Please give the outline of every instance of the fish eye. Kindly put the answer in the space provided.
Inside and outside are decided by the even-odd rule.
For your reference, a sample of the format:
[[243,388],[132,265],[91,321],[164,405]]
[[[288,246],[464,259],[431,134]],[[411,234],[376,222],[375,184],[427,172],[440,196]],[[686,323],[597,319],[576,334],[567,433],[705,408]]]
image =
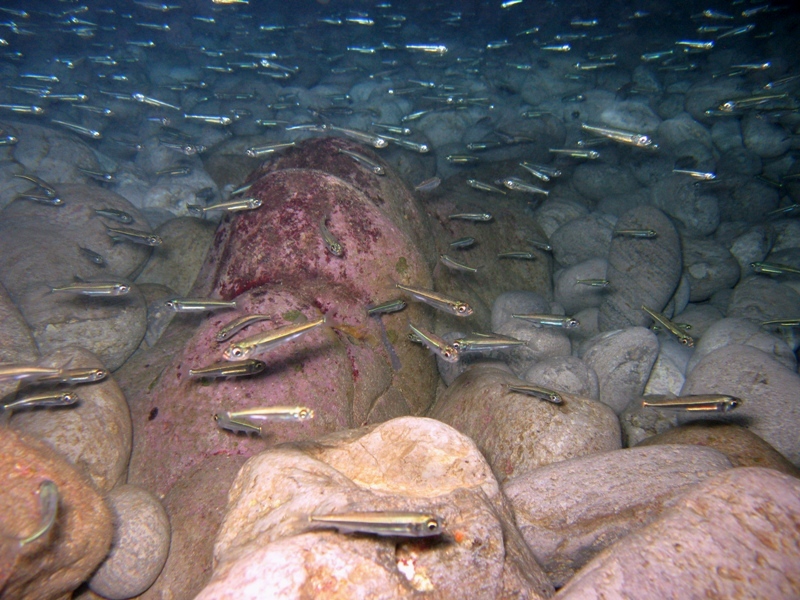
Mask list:
[[166,301],[165,302],[165,306],[167,306],[169,308],[174,308],[175,306],[175,302],[172,300],[168,300]]
[[242,349],[237,347],[232,347],[230,353],[231,355],[236,358],[240,358],[243,354],[243,353]]
[[124,294],[129,292],[130,291],[130,287],[126,285],[119,285],[117,288],[119,293]]
[[427,521],[425,525],[429,531],[434,532],[432,531],[437,531],[439,528],[439,524],[437,520],[435,519],[431,519]]
[[466,306],[462,304],[457,306],[457,310],[459,313],[463,313],[466,312]]

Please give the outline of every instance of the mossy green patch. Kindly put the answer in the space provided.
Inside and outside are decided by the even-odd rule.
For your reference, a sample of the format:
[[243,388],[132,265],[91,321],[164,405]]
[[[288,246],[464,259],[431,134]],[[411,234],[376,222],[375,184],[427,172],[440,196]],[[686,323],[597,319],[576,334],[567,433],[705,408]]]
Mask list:
[[388,339],[392,344],[396,344],[398,340],[398,334],[395,330],[391,329],[387,329],[386,333]]
[[302,313],[298,310],[291,310],[283,313],[282,317],[287,321],[293,322],[302,316]]
[[400,257],[397,261],[395,267],[396,272],[400,275],[404,275],[408,272],[409,268],[408,262],[405,257]]

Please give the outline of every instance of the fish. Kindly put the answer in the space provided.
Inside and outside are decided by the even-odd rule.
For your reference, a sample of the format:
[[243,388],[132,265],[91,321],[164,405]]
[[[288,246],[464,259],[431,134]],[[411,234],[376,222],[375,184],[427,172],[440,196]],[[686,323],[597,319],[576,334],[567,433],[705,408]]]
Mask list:
[[570,149],[563,149],[549,148],[548,151],[553,154],[563,155],[575,158],[581,158],[593,160],[600,158],[600,153],[594,150]]
[[642,148],[651,147],[654,145],[652,139],[645,134],[609,127],[588,125],[587,123],[582,123],[580,129],[612,140],[617,142]]
[[427,143],[421,142],[416,142],[412,140],[394,137],[383,133],[381,137],[382,137],[404,148],[423,154],[430,152],[430,147]]
[[800,211],[800,204],[794,202],[794,204],[771,211],[765,214],[765,216],[776,216],[787,215],[795,212]]
[[261,199],[253,197],[247,197],[241,199],[224,202],[204,207],[196,204],[188,204],[187,209],[189,212],[199,216],[205,215],[205,213],[215,211],[223,211],[231,213],[258,209],[264,204]]
[[338,152],[349,157],[358,163],[364,166],[375,174],[381,176],[386,174],[385,168],[374,161],[370,158],[356,152],[341,148],[339,148]]
[[130,224],[134,222],[133,216],[126,212],[121,210],[109,208],[94,209],[94,212],[99,216],[124,224]]
[[182,112],[181,108],[163,101],[145,95],[139,92],[134,92],[130,97],[135,101],[159,108],[164,108]]
[[459,271],[472,273],[476,273],[478,269],[456,261],[447,255],[445,254],[440,254],[440,262],[449,268],[455,270]]
[[106,282],[90,282],[80,281],[59,286],[51,287],[50,293],[66,293],[96,297],[111,297],[127,295],[131,290],[131,286],[125,283],[116,281]]
[[71,392],[57,391],[19,398],[0,405],[0,411],[8,413],[23,409],[30,409],[56,407],[70,406],[75,404],[80,400],[76,393]]
[[367,307],[367,312],[368,316],[378,316],[376,315],[391,313],[400,311],[406,308],[407,303],[401,299],[395,299],[376,305]]
[[128,241],[139,244],[150,246],[160,246],[163,242],[160,236],[149,232],[126,228],[117,228],[107,227],[106,232],[115,242],[124,241]]
[[800,269],[787,265],[765,262],[752,262],[750,266],[756,273],[763,274],[777,275],[796,274],[800,274]]
[[112,183],[116,182],[116,177],[114,173],[96,171],[79,167],[78,168],[79,171],[88,177],[94,180],[107,183]]
[[463,237],[455,240],[449,243],[449,247],[457,249],[463,249],[471,247],[475,244],[475,239],[471,237]]
[[183,119],[190,121],[195,121],[210,124],[224,126],[228,126],[232,124],[234,120],[230,117],[225,115],[209,115],[193,114],[183,113]]
[[55,119],[51,119],[50,122],[61,126],[74,132],[89,138],[97,140],[102,139],[102,132],[73,123]]
[[40,511],[40,523],[36,530],[27,536],[17,539],[21,548],[41,538],[51,530],[57,518],[59,501],[59,493],[57,485],[51,480],[45,479],[40,483],[38,492]]
[[42,115],[46,111],[42,107],[34,105],[29,105],[7,104],[0,103],[0,109],[8,110],[16,113],[21,114]]
[[441,183],[441,179],[438,177],[432,177],[421,182],[414,187],[415,191],[426,193],[430,192],[437,188]]
[[528,240],[528,242],[536,248],[546,252],[552,252],[553,249],[552,246],[548,243],[535,240]]
[[62,370],[59,368],[43,367],[30,364],[5,363],[0,365],[0,383],[12,381],[21,381],[34,382],[44,377],[51,377],[60,375]]
[[411,51],[415,51],[439,55],[445,55],[448,51],[447,46],[439,44],[440,45],[432,44],[406,44],[404,49]]
[[34,175],[22,173],[23,174],[15,174],[14,177],[26,180],[32,183],[41,189],[45,196],[49,198],[56,198],[58,194],[51,184]]
[[473,314],[473,308],[467,303],[430,290],[402,285],[398,283],[396,287],[408,293],[414,298],[444,312],[461,317],[467,317]]
[[328,251],[335,256],[342,257],[344,253],[344,250],[341,244],[326,226],[326,222],[329,218],[329,215],[325,214],[319,221],[319,228],[325,246]]
[[444,533],[442,518],[436,515],[419,512],[371,511],[369,512],[355,512],[309,515],[308,522],[321,528],[334,528],[340,533],[359,533],[383,536],[417,538],[439,536]]
[[549,195],[549,191],[524,181],[516,177],[508,177],[502,180],[503,185],[507,188],[514,191],[519,191],[536,194]]
[[229,361],[237,361],[270,351],[288,342],[296,339],[308,332],[327,323],[324,317],[317,320],[299,324],[292,324],[266,332],[260,333],[240,341],[232,343],[223,353],[223,357]]
[[715,43],[711,40],[707,41],[685,40],[680,40],[675,42],[675,45],[681,46],[695,50],[710,50],[714,48]]
[[272,315],[260,314],[249,314],[237,318],[229,322],[218,331],[215,337],[216,341],[221,342],[228,340],[240,331],[252,324],[258,322],[272,319]]
[[370,133],[331,125],[326,125],[326,130],[340,133],[345,136],[355,140],[359,142],[368,144],[376,148],[384,148],[388,146],[388,142],[383,137],[374,135]]
[[524,341],[508,336],[497,334],[485,334],[477,332],[454,340],[451,344],[459,353],[482,352],[487,352],[497,350],[507,349],[526,344]]
[[575,283],[595,287],[600,287],[604,288],[609,286],[610,282],[605,279],[577,279]]
[[454,219],[480,222],[488,222],[493,219],[493,215],[489,213],[459,213],[455,214],[451,214],[446,217],[450,220]]
[[451,363],[456,363],[459,359],[459,353],[455,348],[440,337],[428,331],[422,329],[409,322],[408,325],[416,338],[421,343],[432,352],[441,358],[446,362]]
[[625,237],[645,239],[652,239],[657,237],[657,231],[650,229],[622,229],[612,231],[612,236],[617,237]]
[[477,156],[465,154],[450,154],[445,156],[445,158],[448,163],[461,165],[466,164],[473,164],[481,162],[481,158]]
[[675,336],[681,344],[690,347],[694,347],[694,339],[674,323],[663,315],[648,308],[643,304],[640,309],[645,312],[657,323],[663,327]]
[[506,195],[506,192],[490,184],[479,181],[475,179],[467,179],[466,182],[470,187],[483,191],[491,192]]
[[521,385],[516,385],[506,384],[505,386],[508,391],[525,394],[556,404],[563,404],[563,399],[559,393],[551,389],[529,384]]
[[37,379],[36,384],[42,384],[61,383],[69,385],[92,383],[103,380],[108,377],[109,371],[103,368],[90,368],[80,368],[62,369],[58,374],[50,376],[44,376]]
[[644,397],[641,403],[643,408],[653,408],[679,410],[691,412],[728,412],[733,410],[742,404],[742,400],[732,396],[720,394],[702,394],[698,395],[688,395],[679,397],[658,395]]
[[800,327],[800,318],[796,318],[792,319],[778,319],[765,321],[760,323],[761,326],[793,327]]
[[683,174],[688,175],[693,178],[703,181],[712,181],[716,179],[716,174],[712,172],[706,172],[697,170],[689,169],[685,169],[673,168],[672,172],[678,174]]
[[221,310],[236,307],[236,301],[215,300],[202,298],[172,298],[164,302],[165,306],[176,312],[199,312]]
[[530,252],[518,251],[508,252],[496,254],[498,259],[512,259],[533,260],[536,258],[534,254]]
[[372,122],[371,126],[376,128],[381,129],[391,134],[398,135],[408,136],[413,134],[411,129],[407,127]]
[[25,194],[22,194],[15,196],[14,200],[28,200],[52,206],[62,206],[65,204],[62,198],[44,195],[40,195],[33,193],[29,193]]
[[181,165],[179,164],[161,169],[156,171],[155,175],[159,177],[164,176],[170,176],[174,177],[181,176],[186,176],[191,174],[193,170],[191,166],[187,165]]
[[306,421],[314,418],[315,414],[314,410],[304,406],[268,406],[241,410],[237,411],[230,411],[226,413],[231,419],[239,420],[260,421],[280,420],[297,421]]
[[243,433],[248,434],[253,433],[257,435],[262,435],[262,424],[260,423],[256,424],[247,420],[232,419],[227,413],[222,412],[214,415],[214,419],[216,422],[218,427],[236,433]]
[[245,376],[256,374],[262,372],[266,368],[266,364],[262,361],[253,359],[238,361],[229,361],[192,369],[189,369],[190,376],[201,378],[223,378]]
[[512,314],[512,318],[515,318],[527,321],[538,327],[551,327],[569,329],[574,329],[580,326],[580,322],[575,318],[557,315],[543,314]]
[[286,142],[282,143],[277,143],[261,146],[250,147],[245,151],[245,155],[252,158],[258,158],[273,153],[278,150],[295,146],[296,142]]

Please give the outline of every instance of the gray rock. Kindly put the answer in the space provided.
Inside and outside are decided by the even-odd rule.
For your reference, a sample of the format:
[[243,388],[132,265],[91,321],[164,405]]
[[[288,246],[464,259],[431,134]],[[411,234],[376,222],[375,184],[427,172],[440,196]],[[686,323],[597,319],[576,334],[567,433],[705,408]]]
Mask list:
[[430,416],[451,425],[475,441],[500,481],[540,466],[572,458],[620,448],[619,425],[614,413],[598,401],[562,393],[563,404],[557,405],[522,394],[508,392],[505,386],[521,382],[507,371],[494,366],[480,363],[472,366],[441,394],[430,412]]
[[599,308],[589,308],[576,312],[573,316],[581,325],[570,333],[570,338],[575,348],[580,348],[581,345],[587,342],[600,333],[598,324],[599,312]]
[[627,130],[640,132],[648,134],[652,134],[656,132],[660,124],[661,120],[655,113],[646,103],[638,101],[631,100],[629,101],[623,101],[614,103],[600,114],[600,121],[609,126]]
[[694,352],[673,338],[662,338],[659,352],[644,389],[644,395],[679,395],[685,381],[685,376],[688,362]]
[[742,134],[745,147],[763,158],[775,158],[785,153],[792,146],[791,133],[779,124],[771,122],[759,115],[747,115],[742,118]]
[[599,213],[593,213],[589,215],[571,220],[560,227],[550,236],[550,242],[553,248],[553,255],[557,262],[564,266],[572,266],[589,259],[597,257],[604,257],[608,252],[617,219],[613,216]]
[[684,156],[682,147],[690,142],[694,143],[698,143],[705,148],[710,149],[712,145],[712,139],[711,134],[706,127],[694,120],[689,114],[684,112],[674,117],[664,121],[658,126],[657,137],[659,144],[680,156]]
[[[135,274],[151,253],[151,248],[138,244],[124,243],[114,244],[105,227],[119,225],[95,214],[94,209],[111,208],[128,212],[136,219],[129,227],[144,231],[150,230],[140,213],[122,197],[96,186],[62,184],[55,187],[64,202],[63,206],[55,207],[19,200],[12,203],[4,209],[0,218],[0,279],[15,300],[29,287],[34,284],[63,282],[77,275],[83,279],[125,277]],[[84,247],[100,254],[106,262],[105,266],[99,266],[87,258],[79,247]]]
[[711,136],[715,147],[722,153],[737,149],[743,148],[743,143],[740,120],[736,119],[720,119],[715,121],[711,127]]
[[[541,600],[555,593],[515,526],[513,515],[488,465],[472,441],[443,423],[430,419],[405,417],[368,428],[337,433],[301,448],[277,447],[247,460],[230,489],[227,511],[214,544],[214,571],[211,580],[199,594],[197,600],[303,596],[308,593],[321,600],[341,597],[343,590],[348,598],[375,598],[406,597],[433,592],[439,599],[462,598],[466,585],[472,598],[488,600],[505,595]],[[456,543],[425,543],[425,548],[395,538],[370,535],[351,535],[309,525],[308,515],[350,511],[374,511],[379,510],[427,512],[442,519]]]
[[707,328],[700,341],[696,345],[694,353],[687,366],[687,373],[692,371],[705,356],[721,348],[731,345],[746,345],[761,350],[791,370],[797,370],[797,361],[791,349],[780,337],[773,335],[766,329],[761,327],[756,323],[748,319],[729,317],[717,321]]
[[456,143],[461,142],[463,133],[473,122],[464,111],[449,111],[445,112],[433,112],[423,117],[419,122],[419,128],[422,129],[434,148],[438,148],[447,144]]
[[[46,443],[87,475],[99,490],[105,492],[126,481],[132,443],[132,427],[129,409],[124,395],[110,373],[101,381],[73,387],[73,391],[80,399],[75,405],[58,409],[15,412],[9,421],[14,429],[37,438]],[[103,365],[96,356],[79,347],[68,347],[42,358],[41,364],[63,368],[80,368],[103,369]]]
[[693,180],[679,174],[675,174],[658,181],[652,188],[652,205],[678,220],[690,235],[703,236],[710,235],[717,227],[720,221],[718,201],[716,197],[709,194],[705,194],[695,186]]
[[682,241],[684,273],[689,279],[690,285],[690,302],[698,302],[706,300],[715,292],[721,289],[732,288],[739,279],[740,272],[738,262],[724,246],[712,240],[700,240],[684,237]]
[[678,418],[677,411],[655,410],[642,406],[642,398],[638,398],[631,401],[619,417],[622,434],[623,446],[628,447],[635,446],[644,440],[671,430],[678,426]]
[[709,303],[703,303],[701,304],[690,304],[673,319],[677,322],[691,325],[690,332],[695,341],[702,338],[707,330],[717,321],[725,317],[718,308]]
[[586,207],[575,202],[569,201],[548,199],[539,206],[535,211],[535,220],[548,238],[560,227],[571,220],[588,215],[589,211]]
[[23,165],[25,173],[37,175],[52,184],[83,182],[88,179],[76,167],[81,166],[88,169],[99,169],[96,157],[91,148],[74,134],[66,133],[53,129],[27,123],[16,122],[12,124],[18,132],[19,143],[13,146],[13,159]]
[[719,208],[720,219],[724,221],[745,221],[750,223],[762,220],[765,214],[777,208],[779,204],[780,198],[778,191],[774,188],[754,179],[748,175],[736,174],[738,175],[725,176],[726,188],[724,195],[720,195]]
[[590,279],[606,279],[608,262],[605,258],[592,258],[568,268],[557,271],[554,275],[554,299],[562,305],[567,313],[571,314],[590,307],[599,307],[607,291],[607,288],[588,285],[578,281]]
[[123,485],[112,490],[107,498],[115,517],[115,531],[111,551],[87,584],[92,591],[109,600],[123,600],[140,595],[150,587],[158,576],[166,561],[170,546],[170,524],[166,512],[157,498],[145,490],[132,485]]
[[[0,283],[0,363],[31,363],[37,361],[39,357],[38,349],[27,325],[3,286]],[[0,382],[0,398],[14,392],[18,386],[18,382]]]
[[681,276],[681,254],[679,237],[670,220],[660,211],[651,207],[640,207],[623,216],[617,223],[617,229],[653,229],[659,234],[656,238],[646,239],[623,237],[613,238],[609,252],[607,278],[611,283],[609,291],[605,296],[599,310],[599,328],[604,331],[635,325],[643,325],[649,321],[640,306],[645,305],[654,310],[662,310],[675,291]]
[[741,317],[760,322],[783,318],[787,315],[796,313],[797,309],[800,304],[800,294],[786,284],[763,276],[752,276],[754,277],[743,278],[735,288],[727,309],[726,315],[730,317]]
[[[797,401],[797,391],[800,387],[800,376],[766,353],[751,346],[733,344],[720,348],[706,355],[688,375],[682,394],[700,394],[711,393],[728,394],[742,399],[742,405],[732,412],[716,416],[717,420],[745,424],[750,430],[764,439],[796,466],[800,465],[800,438],[796,435],[800,422],[800,408]],[[684,423],[697,419],[688,415],[679,415],[679,422]]]
[[573,171],[571,183],[582,196],[596,202],[608,197],[632,193],[637,189],[637,181],[628,170],[618,166],[590,161],[577,165]]
[[738,178],[744,176],[753,176],[762,172],[762,160],[757,154],[743,147],[741,148],[733,148],[723,153],[718,160],[716,173],[719,179],[723,180],[731,177]]
[[548,313],[550,309],[550,302],[540,295],[533,292],[525,291],[513,291],[501,294],[496,298],[492,306],[491,325],[492,331],[497,332],[501,326],[507,322],[512,320],[512,314],[543,313]]
[[724,290],[720,290],[713,295],[709,301],[709,303],[720,311],[724,315],[726,314],[731,301],[733,297],[734,291],[729,289]]
[[25,319],[29,324],[34,338],[42,353],[50,353],[68,346],[80,346],[96,355],[105,367],[113,371],[120,367],[136,349],[144,337],[147,325],[146,308],[143,297],[135,286],[131,286],[131,291],[126,295],[114,297],[90,297],[59,293],[51,293],[48,285],[29,288],[19,300],[21,311]]
[[637,595],[642,598],[754,597],[761,598],[787,598],[800,596],[800,541],[795,524],[800,508],[800,483],[797,479],[770,469],[740,468],[726,471],[707,480],[688,492],[657,521],[621,540],[586,565],[556,596],[561,600],[588,600],[625,597],[632,590],[647,590]]
[[749,272],[750,263],[761,261],[767,256],[775,241],[775,233],[772,227],[768,225],[761,224],[752,226],[745,232],[737,236],[732,242],[730,246],[730,251],[739,263],[741,272]]
[[657,104],[657,115],[663,119],[673,118],[684,112],[685,98],[683,93],[669,93],[663,95]]
[[562,586],[603,549],[657,519],[685,493],[701,482],[732,467],[726,455],[715,450],[689,446],[671,445],[660,447],[625,449],[564,461],[519,474],[504,483],[503,490],[513,506],[519,528],[539,562],[557,587]]
[[741,81],[734,78],[714,78],[707,77],[703,80],[698,81],[692,85],[686,94],[684,106],[686,111],[696,120],[702,122],[706,121],[705,111],[709,109],[717,109],[722,103],[731,98],[740,97],[748,93],[740,88]]
[[574,356],[559,356],[546,358],[538,362],[525,372],[522,378],[527,382],[547,388],[593,400],[598,400],[599,392],[598,379],[596,373],[582,360]]
[[525,342],[525,346],[517,346],[504,352],[502,359],[518,377],[526,372],[536,363],[546,358],[560,356],[569,356],[571,352],[571,342],[565,330],[551,327],[537,327],[526,321],[512,318],[495,330],[499,334],[509,336]]
[[689,302],[691,290],[689,277],[685,273],[682,274],[677,288],[662,312],[669,318],[683,311]]
[[776,239],[772,251],[777,252],[785,249],[794,248],[800,248],[800,221],[791,219],[783,219],[772,223],[776,233]]
[[164,248],[156,251],[136,279],[136,283],[156,283],[164,285],[176,291],[178,295],[187,296],[205,259],[206,253],[213,239],[216,228],[216,223],[191,217],[184,217],[170,220],[157,229],[156,233],[164,239]]
[[642,327],[633,327],[605,333],[595,338],[589,347],[583,349],[583,361],[596,372],[599,384],[600,401],[613,409],[616,414],[620,414],[631,400],[641,395],[659,351],[659,343],[654,333]]
[[649,194],[646,189],[640,187],[631,193],[608,196],[600,200],[597,205],[597,210],[602,213],[613,215],[619,217],[631,210],[644,205],[649,204]]

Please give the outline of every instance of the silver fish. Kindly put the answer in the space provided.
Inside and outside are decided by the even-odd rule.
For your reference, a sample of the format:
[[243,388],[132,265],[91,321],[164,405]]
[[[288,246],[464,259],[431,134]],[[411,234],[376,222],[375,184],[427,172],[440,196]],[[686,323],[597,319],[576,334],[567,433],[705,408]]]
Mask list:
[[69,130],[89,138],[97,140],[102,139],[102,133],[98,131],[73,123],[55,119],[51,119],[51,123],[57,124]]
[[462,249],[472,247],[475,243],[475,239],[472,237],[463,237],[450,242],[449,245],[451,248]]
[[402,285],[398,283],[396,287],[408,293],[416,299],[445,312],[461,317],[469,317],[473,312],[472,307],[467,303],[430,290]]
[[452,363],[458,362],[459,358],[458,350],[440,337],[428,331],[421,329],[409,322],[409,327],[416,339],[432,352],[447,362]]
[[42,384],[61,383],[69,385],[92,383],[105,379],[109,374],[108,370],[101,368],[73,368],[69,369],[63,369],[56,375],[40,377],[35,383]]
[[358,163],[364,166],[377,175],[382,176],[386,174],[385,168],[368,157],[358,153],[339,147],[338,152],[349,157]]
[[376,148],[384,148],[388,146],[388,142],[382,137],[369,133],[351,129],[344,128],[332,125],[326,125],[327,130],[340,133],[345,136],[360,142],[371,145]]
[[488,352],[496,350],[507,349],[526,344],[526,342],[511,337],[498,334],[483,334],[477,332],[454,340],[451,344],[459,353],[471,353]]
[[236,300],[231,301],[215,300],[200,298],[173,298],[165,301],[165,306],[176,312],[199,312],[219,310],[236,307]]
[[108,208],[103,208],[101,209],[95,209],[94,212],[99,216],[124,224],[128,224],[133,223],[134,219],[129,213],[121,210]]
[[690,347],[694,347],[694,339],[674,323],[662,314],[652,310],[642,304],[641,310],[645,312],[657,323],[666,329],[676,337],[681,344]]
[[237,212],[253,210],[260,208],[263,203],[262,199],[251,197],[234,200],[204,207],[200,205],[192,204],[187,205],[187,210],[192,213],[201,216],[208,212],[216,211]]
[[301,324],[292,324],[273,330],[255,335],[238,342],[233,343],[224,351],[223,356],[228,361],[242,360],[260,354],[267,352],[299,337],[314,329],[326,323],[324,317],[315,321],[311,321]]
[[472,273],[476,273],[478,269],[459,262],[453,259],[445,254],[440,254],[440,259],[441,263],[451,269],[459,271]]
[[7,413],[13,412],[22,409],[30,409],[69,406],[73,405],[79,401],[79,397],[75,393],[71,392],[57,391],[19,398],[0,405],[0,410]]
[[397,299],[389,301],[376,305],[367,307],[367,314],[370,316],[374,316],[382,314],[397,312],[405,309],[407,305],[406,302],[400,299]]
[[447,215],[447,218],[451,220],[454,219],[471,221],[482,222],[488,222],[493,219],[493,215],[489,213],[459,213]]
[[163,242],[159,235],[143,231],[126,228],[115,228],[107,227],[106,230],[108,235],[116,242],[124,240],[139,244],[150,246],[160,246]]
[[511,392],[526,394],[555,404],[562,404],[563,400],[559,393],[551,389],[529,384],[523,385],[504,385]]
[[558,315],[540,314],[512,314],[512,318],[524,320],[533,324],[538,327],[552,327],[570,329],[578,328],[580,324],[578,320],[571,317],[566,317]]
[[93,297],[100,296],[120,296],[128,294],[131,289],[130,285],[120,282],[77,282],[55,287],[51,287],[51,293],[66,293],[82,295]]
[[504,186],[509,189],[515,191],[519,191],[536,194],[549,195],[549,191],[524,181],[516,177],[508,177],[502,180]]
[[59,494],[57,485],[52,480],[45,480],[41,482],[38,490],[40,510],[40,525],[34,532],[18,540],[21,547],[25,546],[39,539],[45,535],[51,530],[57,517],[59,500]]
[[260,314],[250,314],[239,317],[228,323],[219,330],[214,338],[219,342],[222,342],[228,340],[240,331],[253,323],[272,319],[272,315]]
[[286,142],[282,143],[277,143],[261,146],[250,147],[245,151],[245,155],[249,157],[256,158],[274,153],[275,151],[295,146],[295,142]]
[[438,177],[432,177],[421,182],[414,187],[415,191],[426,193],[430,192],[437,188],[441,183],[441,179]]
[[414,512],[375,511],[371,512],[360,512],[338,513],[308,516],[309,523],[316,524],[321,527],[336,529],[339,533],[362,533],[383,536],[411,537],[413,538],[439,536],[443,533],[443,519],[433,514]]
[[622,229],[618,230],[614,230],[611,234],[615,237],[627,237],[645,239],[652,239],[657,237],[657,232],[651,229]]
[[261,372],[266,368],[266,364],[259,360],[249,359],[241,361],[229,361],[192,369],[189,369],[190,376],[201,378],[223,378],[244,376],[256,374]]
[[482,182],[478,180],[474,179],[467,179],[467,184],[471,187],[478,190],[496,193],[506,195],[506,192],[490,184]]
[[498,259],[511,259],[534,260],[536,258],[534,254],[530,252],[508,252],[496,254]]
[[6,364],[0,364],[0,383],[11,381],[23,381],[34,382],[44,377],[49,377],[61,375],[61,368],[44,367],[28,364],[4,363]]
[[693,412],[728,412],[735,409],[742,404],[742,400],[733,396],[718,394],[703,394],[701,395],[690,395],[677,397],[659,396],[645,396],[642,401],[642,407],[678,410]]
[[600,126],[593,126],[582,122],[580,129],[612,140],[617,142],[639,147],[653,147],[653,142],[649,136],[640,133],[632,132],[610,127]]

